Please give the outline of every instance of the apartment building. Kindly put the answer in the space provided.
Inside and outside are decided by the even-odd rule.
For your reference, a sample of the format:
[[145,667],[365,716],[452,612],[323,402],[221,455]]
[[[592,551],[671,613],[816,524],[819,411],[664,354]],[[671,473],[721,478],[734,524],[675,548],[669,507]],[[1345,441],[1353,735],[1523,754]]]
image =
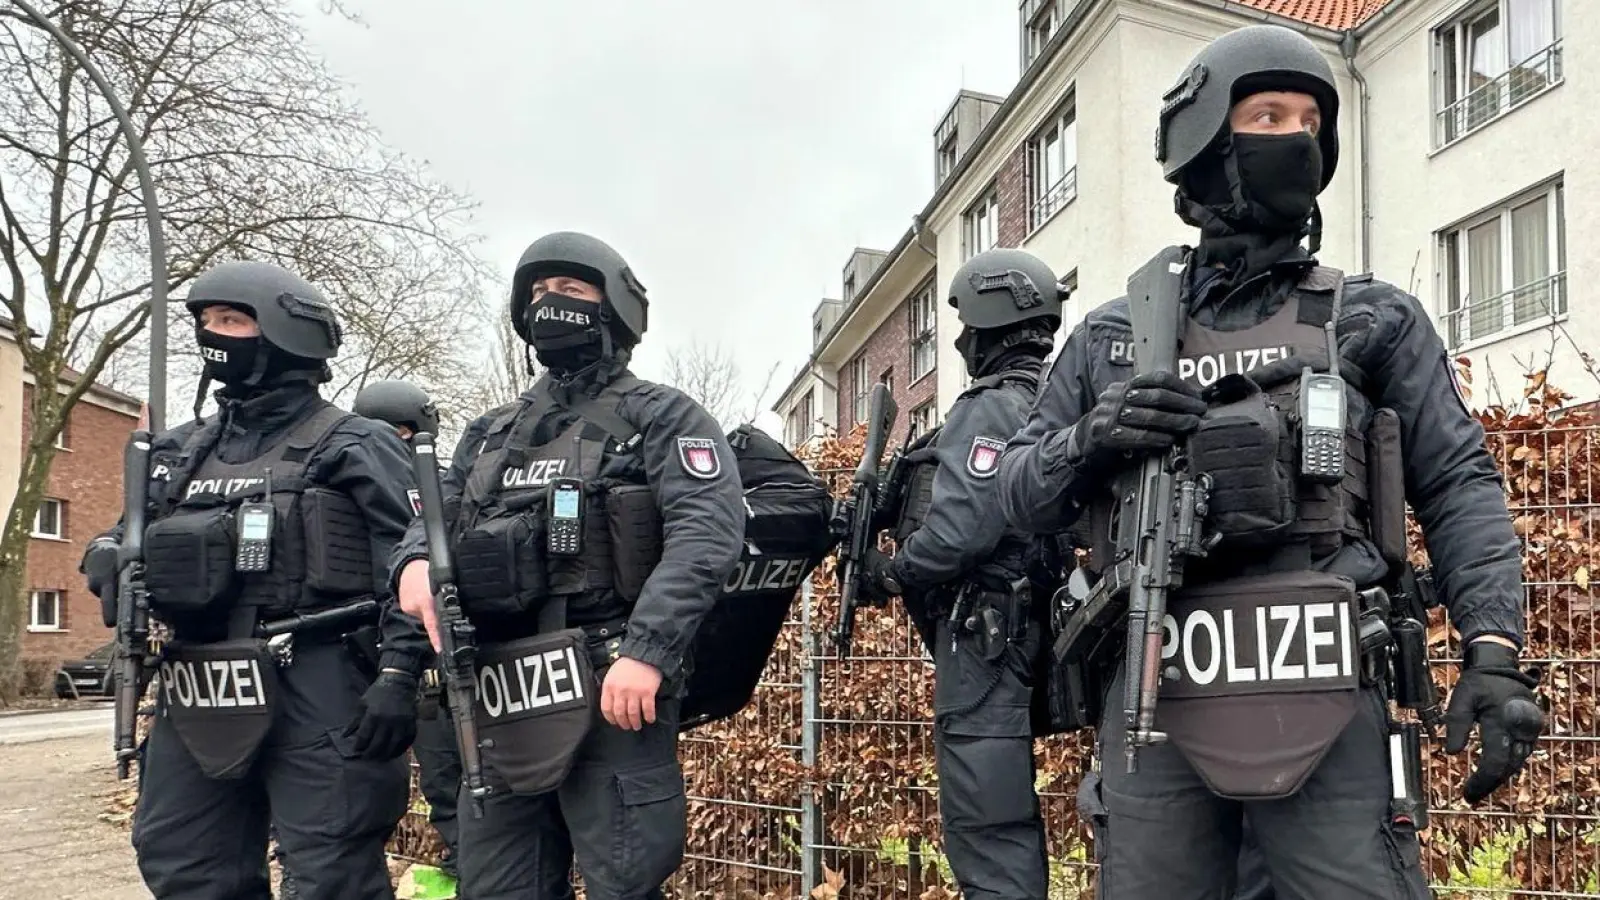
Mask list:
[[[1600,327],[1600,313],[1569,289],[1600,276],[1600,255],[1591,244],[1568,236],[1595,234],[1600,229],[1600,197],[1588,182],[1600,176],[1594,166],[1577,166],[1581,152],[1600,145],[1600,126],[1580,108],[1579,97],[1599,97],[1600,5],[1575,0],[1024,0],[1018,8],[1019,81],[1004,99],[963,91],[934,129],[934,193],[879,265],[877,274],[839,304],[820,330],[814,317],[814,351],[774,409],[788,421],[806,397],[816,427],[846,430],[861,418],[866,390],[892,366],[913,374],[913,347],[931,346],[931,360],[914,366],[919,377],[892,380],[901,408],[920,426],[932,424],[969,382],[952,340],[960,328],[948,297],[949,279],[963,261],[992,246],[1023,247],[1049,262],[1073,290],[1063,332],[1087,310],[1121,293],[1127,274],[1162,245],[1193,240],[1193,232],[1172,214],[1172,196],[1151,151],[1160,99],[1185,62],[1213,38],[1242,25],[1271,21],[1301,30],[1322,48],[1333,67],[1342,99],[1339,169],[1323,198],[1322,262],[1351,272],[1373,272],[1412,291],[1429,311],[1450,350],[1473,361],[1476,403],[1515,398],[1526,367],[1551,368],[1551,380],[1586,400],[1600,397],[1600,378],[1583,361],[1584,337]],[[834,408],[820,411],[823,384],[833,385]]]
[[[103,625],[98,599],[88,592],[77,570],[86,542],[116,522],[122,507],[122,462],[124,447],[140,416],[140,400],[96,384],[72,410],[60,437],[45,496],[34,518],[27,559],[29,590],[22,650],[24,658],[57,659],[79,657],[111,640],[111,631]],[[30,408],[35,381],[24,367],[13,324],[0,318],[0,437],[0,507],[10,512],[26,443],[31,437]]]

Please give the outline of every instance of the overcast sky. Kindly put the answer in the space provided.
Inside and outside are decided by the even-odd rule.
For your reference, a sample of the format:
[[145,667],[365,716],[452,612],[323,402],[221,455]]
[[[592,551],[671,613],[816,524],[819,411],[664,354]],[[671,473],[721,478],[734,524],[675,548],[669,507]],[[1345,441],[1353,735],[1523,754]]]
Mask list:
[[1004,95],[1017,80],[1017,0],[801,0],[785,3],[720,0],[455,0],[354,0],[365,26],[308,14],[307,30],[392,146],[430,162],[436,175],[478,198],[485,254],[507,281],[519,252],[540,234],[565,229],[588,231],[619,248],[651,293],[651,322],[633,368],[644,377],[660,376],[668,350],[698,338],[734,349],[745,376],[756,379],[779,360],[769,406],[810,351],[809,316],[822,296],[838,297],[841,270],[854,246],[890,249],[932,193],[933,130],[960,88]]

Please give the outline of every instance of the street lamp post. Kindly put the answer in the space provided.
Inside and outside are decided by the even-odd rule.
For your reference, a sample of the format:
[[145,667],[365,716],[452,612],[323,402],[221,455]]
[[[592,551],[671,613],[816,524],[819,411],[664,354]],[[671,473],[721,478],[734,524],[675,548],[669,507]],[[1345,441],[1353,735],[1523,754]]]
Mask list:
[[162,221],[153,179],[139,133],[129,114],[100,70],[74,40],[27,0],[11,0],[14,4],[54,38],[87,73],[107,102],[118,122],[129,149],[130,157],[141,186],[148,228],[151,269],[151,288],[149,302],[150,353],[148,383],[148,428],[153,434],[163,430],[166,393],[167,307],[167,280],[166,253]]

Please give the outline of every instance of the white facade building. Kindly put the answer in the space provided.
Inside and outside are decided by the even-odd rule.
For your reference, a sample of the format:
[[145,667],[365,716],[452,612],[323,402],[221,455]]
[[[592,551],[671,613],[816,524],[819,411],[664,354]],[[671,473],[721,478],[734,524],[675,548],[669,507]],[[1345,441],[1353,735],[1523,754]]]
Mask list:
[[[846,300],[835,325],[817,331],[809,370],[839,391],[834,427],[854,424],[852,402],[877,375],[896,314],[909,317],[918,288],[933,276],[937,392],[925,399],[897,381],[896,398],[946,409],[968,382],[952,341],[960,326],[945,298],[954,270],[974,253],[998,244],[1033,251],[1078,288],[1066,311],[1063,334],[1089,309],[1122,293],[1127,275],[1162,246],[1196,239],[1172,211],[1172,193],[1152,155],[1159,101],[1189,59],[1214,37],[1247,24],[1271,22],[1300,29],[1320,46],[1335,71],[1341,97],[1339,170],[1320,200],[1325,222],[1319,259],[1352,273],[1369,271],[1416,294],[1452,352],[1471,360],[1475,405],[1518,400],[1526,368],[1549,368],[1551,381],[1586,402],[1600,396],[1600,379],[1577,351],[1600,352],[1600,317],[1586,287],[1600,277],[1600,233],[1600,166],[1578,164],[1600,150],[1600,125],[1582,100],[1600,97],[1600,2],[1553,0],[1024,0],[1019,12],[1023,75],[1008,97],[969,100],[964,136],[935,135],[935,194],[865,289]],[[776,409],[786,417],[799,401],[798,379]]]

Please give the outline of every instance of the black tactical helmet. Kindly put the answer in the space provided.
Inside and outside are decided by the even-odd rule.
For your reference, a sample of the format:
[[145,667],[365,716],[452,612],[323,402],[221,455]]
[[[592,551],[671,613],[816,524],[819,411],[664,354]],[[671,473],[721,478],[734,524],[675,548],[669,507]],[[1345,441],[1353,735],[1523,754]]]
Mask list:
[[336,357],[342,341],[342,332],[332,307],[319,291],[297,275],[279,266],[264,262],[234,261],[222,263],[201,273],[190,286],[185,304],[197,321],[204,307],[220,304],[245,309],[255,318],[264,341],[285,353],[312,360],[324,361]]
[[644,286],[638,281],[621,255],[609,245],[591,236],[575,232],[557,232],[539,238],[523,252],[514,274],[509,309],[514,328],[525,342],[533,342],[525,321],[525,311],[530,299],[530,286],[540,278],[557,275],[579,278],[600,287],[605,297],[605,305],[631,337],[630,344],[638,341],[646,331],[648,303]]
[[1302,92],[1316,98],[1323,118],[1318,135],[1323,163],[1322,188],[1326,188],[1335,171],[1338,159],[1337,121],[1339,104],[1332,66],[1311,41],[1300,33],[1279,25],[1251,25],[1220,36],[1196,55],[1176,85],[1165,94],[1156,135],[1156,160],[1162,164],[1164,177],[1170,183],[1179,184],[1182,171],[1209,149],[1226,132],[1232,105],[1252,94],[1272,90]]
[[407,426],[413,433],[426,432],[437,435],[439,424],[437,409],[426,392],[410,382],[399,380],[384,380],[370,383],[358,393],[353,404],[353,412],[364,417],[383,421],[393,426]]
[[977,329],[999,328],[1034,319],[1048,318],[1051,332],[1060,325],[1062,292],[1052,269],[1036,256],[1023,250],[998,248],[978,253],[961,266],[952,278],[948,302],[957,309],[962,325]]

